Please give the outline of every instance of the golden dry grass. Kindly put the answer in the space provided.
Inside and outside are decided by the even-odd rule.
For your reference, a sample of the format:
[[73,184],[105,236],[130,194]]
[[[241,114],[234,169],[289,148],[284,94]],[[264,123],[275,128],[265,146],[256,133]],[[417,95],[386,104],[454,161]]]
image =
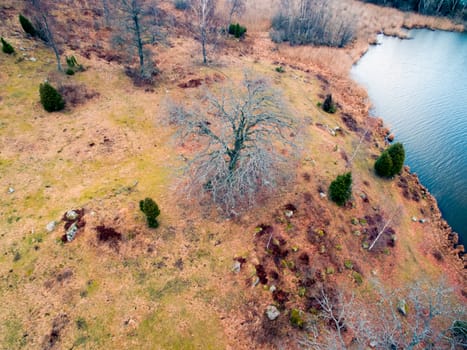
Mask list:
[[[330,116],[317,107],[321,94],[332,91],[345,112],[352,113],[363,126],[374,125],[367,121],[368,107],[365,92],[347,80],[347,70],[356,58],[357,49],[295,48],[270,44],[265,32],[273,7],[263,2],[249,2],[250,9],[245,18],[254,33],[243,43],[231,42],[217,57],[217,66],[208,67],[198,66],[197,44],[187,37],[173,38],[173,47],[161,49],[158,58],[163,73],[153,92],[134,88],[119,66],[96,59],[87,60],[77,54],[78,61],[88,67],[87,71],[65,79],[75,83],[82,83],[98,92],[100,96],[61,113],[43,112],[38,101],[37,85],[55,69],[51,51],[13,31],[12,43],[27,49],[15,57],[0,55],[2,89],[0,93],[0,277],[0,346],[5,349],[40,349],[58,313],[66,313],[70,321],[61,332],[58,348],[106,349],[111,348],[140,349],[251,349],[262,312],[269,301],[268,291],[250,287],[257,255],[254,249],[253,237],[256,225],[274,220],[277,210],[289,201],[303,207],[303,193],[310,192],[333,219],[328,233],[341,244],[340,256],[358,261],[366,278],[374,273],[390,286],[397,286],[425,274],[435,280],[441,274],[448,275],[452,284],[462,284],[462,276],[454,274],[449,255],[442,263],[431,256],[431,245],[440,245],[442,241],[434,227],[412,223],[409,218],[421,208],[427,209],[432,203],[406,203],[396,185],[373,176],[371,157],[378,149],[366,142],[353,163],[355,208],[343,211],[327,200],[319,200],[316,186],[326,186],[347,167],[341,153],[352,154],[360,137],[344,127],[340,113]],[[219,89],[223,83],[212,83],[197,89],[181,89],[176,85],[193,78],[211,77],[216,73],[238,82],[245,68],[271,79],[275,87],[280,88],[300,129],[296,137],[299,148],[295,156],[297,180],[287,188],[282,188],[263,205],[248,212],[237,220],[228,220],[215,214],[210,216],[195,202],[187,201],[183,193],[174,193],[186,150],[173,141],[174,128],[165,123],[165,99],[170,96],[178,100],[197,99],[205,88]],[[387,213],[403,202],[404,219],[397,225],[398,245],[388,254],[368,254],[348,231],[351,217],[361,217],[370,209],[357,200],[361,192],[367,193],[372,204]],[[50,220],[59,220],[67,209],[85,207],[86,227],[71,244],[63,244],[58,240],[64,231],[62,222],[53,233],[46,233],[45,226]],[[147,229],[137,201],[148,196],[154,198],[161,207],[161,227],[156,230]],[[99,224],[113,227],[125,237],[118,250],[98,242],[95,229]],[[297,234],[291,243],[308,248],[301,223],[311,218],[302,218],[295,223]],[[249,260],[239,276],[231,272],[233,257],[244,256]],[[368,7],[369,21],[367,42],[377,27],[377,8]],[[345,273],[335,278],[343,285],[354,287],[352,277]],[[342,127],[343,135],[333,136],[325,127]],[[278,63],[285,65],[285,74],[274,72]],[[308,183],[301,178],[306,171],[314,181]],[[273,348],[270,344],[254,344],[254,348]],[[361,289],[365,294],[369,288],[365,281]],[[26,59],[18,62],[24,52]],[[7,193],[10,186],[16,192]],[[317,73],[328,81],[318,79]],[[32,63],[28,57],[38,58]]]

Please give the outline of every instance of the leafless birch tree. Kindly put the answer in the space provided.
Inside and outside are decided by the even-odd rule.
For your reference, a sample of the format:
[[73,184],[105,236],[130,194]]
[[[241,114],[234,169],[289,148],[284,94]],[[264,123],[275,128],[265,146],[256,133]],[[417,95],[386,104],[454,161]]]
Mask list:
[[232,23],[232,19],[234,15],[239,16],[243,14],[245,12],[246,8],[245,4],[245,0],[227,0],[228,12],[228,17],[227,28]]
[[207,46],[211,41],[213,36],[215,36],[217,29],[215,23],[215,13],[217,4],[217,0],[191,0],[190,8],[192,12],[194,18],[197,38],[201,45],[203,59],[203,63],[207,65]]
[[225,213],[234,214],[255,203],[256,196],[263,190],[274,189],[284,170],[281,166],[286,160],[278,151],[278,146],[290,144],[284,132],[291,129],[291,121],[285,113],[280,94],[269,86],[265,79],[251,79],[246,74],[242,86],[236,90],[232,87],[224,91],[219,98],[209,93],[205,99],[204,104],[189,108],[180,105],[171,107],[170,117],[172,122],[178,126],[183,140],[193,136],[204,146],[189,163],[187,173],[189,180],[188,190],[193,196],[201,197],[208,193],[212,199]]

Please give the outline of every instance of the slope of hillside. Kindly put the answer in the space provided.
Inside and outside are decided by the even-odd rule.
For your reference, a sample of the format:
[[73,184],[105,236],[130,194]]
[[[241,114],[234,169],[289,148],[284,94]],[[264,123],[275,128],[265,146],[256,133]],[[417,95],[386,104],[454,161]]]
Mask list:
[[[396,181],[377,179],[372,170],[374,159],[383,147],[385,133],[379,120],[368,118],[367,95],[343,74],[364,46],[345,50],[298,48],[272,45],[262,27],[252,31],[244,41],[228,39],[209,66],[200,65],[198,44],[183,31],[169,38],[170,45],[156,48],[160,73],[153,88],[135,88],[118,63],[105,60],[92,53],[86,58],[86,48],[74,49],[67,47],[66,54],[73,54],[87,70],[68,77],[56,73],[53,52],[37,40],[25,37],[17,23],[18,5],[13,2],[3,5],[1,32],[17,50],[16,56],[0,54],[0,192],[0,328],[1,349],[111,349],[202,349],[295,348],[302,333],[289,325],[287,312],[283,312],[273,333],[264,323],[264,311],[272,301],[271,284],[289,294],[286,310],[302,307],[303,296],[297,281],[303,278],[302,264],[319,271],[324,280],[345,290],[353,290],[359,299],[375,297],[371,280],[375,278],[390,289],[404,286],[423,277],[436,283],[443,276],[461,301],[465,302],[465,269],[446,238],[435,202],[406,170]],[[182,166],[197,150],[196,145],[179,144],[175,138],[176,128],[167,122],[167,99],[178,101],[198,100],[207,89],[218,92],[226,85],[238,83],[245,72],[267,79],[281,91],[298,131],[291,137],[297,148],[289,157],[293,177],[288,185],[277,189],[273,196],[236,218],[227,218],[181,193],[177,184],[183,177]],[[38,87],[45,79],[61,85],[84,85],[91,95],[76,106],[68,105],[64,112],[46,113],[39,104]],[[352,203],[342,209],[321,195],[338,174],[351,170],[354,178]],[[397,212],[397,219],[390,224],[396,238],[370,252],[365,248],[369,238],[363,232],[379,228]],[[148,229],[138,202],[146,197],[155,198],[161,209],[159,229]],[[67,210],[79,210],[81,228],[73,241],[64,243]],[[270,238],[260,227],[272,226],[273,244],[287,250],[289,255],[276,265],[268,251]],[[340,106],[336,114],[328,114],[316,105],[331,91]],[[256,283],[257,265],[263,265],[267,271],[277,270],[278,279],[265,285]],[[337,61],[314,60],[315,56],[332,57],[333,52],[350,60],[335,72]],[[166,2],[162,6],[176,18],[184,18]],[[404,198],[405,187],[418,201]],[[414,216],[428,219],[424,224],[410,220]],[[240,273],[231,271],[236,261],[241,263]],[[181,88],[180,84],[196,81],[195,87]],[[284,66],[285,73],[276,72],[277,65]],[[92,38],[106,33],[90,31]],[[82,21],[93,17],[83,14]],[[54,220],[56,227],[46,227]]]

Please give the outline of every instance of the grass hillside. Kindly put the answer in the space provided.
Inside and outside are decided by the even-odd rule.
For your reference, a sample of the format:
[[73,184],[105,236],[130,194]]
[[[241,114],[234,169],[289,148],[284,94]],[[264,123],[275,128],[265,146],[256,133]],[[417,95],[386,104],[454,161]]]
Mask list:
[[[271,333],[264,324],[264,310],[272,301],[271,282],[257,285],[258,264],[279,274],[274,286],[290,294],[285,309],[301,308],[304,300],[298,281],[304,277],[301,261],[321,272],[325,282],[355,293],[357,300],[376,298],[371,280],[377,280],[391,290],[424,278],[437,283],[442,276],[453,289],[457,304],[465,303],[465,270],[445,238],[436,204],[406,169],[395,181],[377,178],[372,166],[384,145],[384,133],[380,120],[367,118],[369,108],[365,93],[344,75],[359,48],[335,49],[278,46],[269,41],[264,11],[253,25],[255,4],[250,1],[245,19],[248,29],[246,40],[227,39],[208,66],[202,65],[198,44],[185,31],[168,38],[170,44],[156,48],[159,74],[153,87],[135,87],[119,63],[84,54],[88,48],[66,47],[66,54],[73,54],[86,70],[69,77],[57,72],[53,52],[38,40],[25,36],[16,20],[21,7],[14,1],[0,5],[2,18],[1,33],[15,47],[16,55],[0,54],[0,303],[0,349],[200,349],[299,348],[296,340],[304,334],[291,325],[285,310],[280,317],[280,328]],[[296,129],[290,137],[297,147],[287,157],[292,175],[289,183],[238,217],[228,218],[183,192],[178,184],[184,179],[183,166],[202,147],[194,142],[178,143],[175,127],[168,122],[167,101],[198,101],[208,89],[214,93],[241,81],[244,72],[269,80],[272,86],[280,90]],[[46,113],[39,102],[39,85],[46,79],[56,86],[71,86],[85,92],[76,105],[68,103],[62,112]],[[341,207],[320,195],[338,175],[352,170],[353,187],[351,204]],[[395,244],[384,244],[369,252],[365,229],[380,228],[376,214],[384,221],[394,217],[390,225],[396,238]],[[161,211],[158,229],[149,229],[138,202],[147,197],[155,199]],[[73,242],[63,242],[67,210],[82,210],[81,226]],[[335,114],[325,113],[319,106],[327,93],[332,93],[339,107]],[[268,249],[270,243],[289,252],[276,266]],[[178,20],[184,16],[173,9],[172,2],[166,1],[160,5]],[[334,53],[346,60],[344,68],[324,58]],[[358,4],[358,9],[366,8],[373,24],[376,6]],[[109,35],[105,29],[88,31],[91,38]],[[354,44],[367,43],[373,27]],[[426,223],[412,222],[412,216],[428,218]],[[239,273],[231,271],[235,263],[242,261]],[[92,16],[82,13],[76,19],[92,20]],[[56,224],[52,231],[46,228],[53,220]],[[182,88],[194,81],[200,86]],[[63,14],[72,11],[64,5]]]

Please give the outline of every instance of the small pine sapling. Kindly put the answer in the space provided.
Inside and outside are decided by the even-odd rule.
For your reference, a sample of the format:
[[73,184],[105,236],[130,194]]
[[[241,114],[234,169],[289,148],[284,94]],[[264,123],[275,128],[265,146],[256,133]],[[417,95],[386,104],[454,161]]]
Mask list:
[[2,45],[2,51],[7,54],[13,54],[15,51],[12,45],[2,38],[0,38]]
[[157,216],[159,216],[160,212],[160,210],[158,206],[155,201],[150,198],[144,198],[146,199],[140,201],[139,205],[142,212],[146,215],[148,226],[150,228],[156,228],[159,226],[159,222],[157,220]]
[[79,65],[76,59],[73,55],[69,57],[67,56],[65,57],[68,69],[67,67],[66,71],[65,71],[67,75],[72,75],[76,72],[80,72],[84,71],[84,67],[80,64]]
[[331,184],[329,188],[330,199],[340,206],[344,205],[351,197],[351,193],[352,179],[351,172],[341,175],[337,176],[337,177]]
[[235,36],[235,38],[239,38],[243,37],[247,30],[246,27],[241,26],[239,23],[235,24],[231,23],[233,24],[230,24],[228,32],[230,34]]
[[336,112],[336,106],[332,98],[332,94],[328,94],[325,99],[322,105],[322,109],[326,112],[331,114]]
[[36,30],[29,20],[21,14],[19,16],[19,21],[24,31],[34,37],[35,36],[37,35],[37,31]]

